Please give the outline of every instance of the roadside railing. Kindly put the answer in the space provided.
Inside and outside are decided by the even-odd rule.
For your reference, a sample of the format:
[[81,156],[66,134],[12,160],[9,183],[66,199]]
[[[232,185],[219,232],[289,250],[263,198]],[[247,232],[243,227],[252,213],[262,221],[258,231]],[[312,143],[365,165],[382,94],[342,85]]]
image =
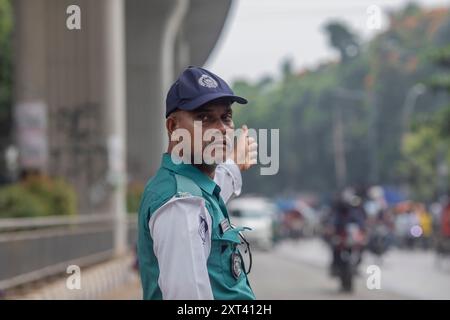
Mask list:
[[[0,290],[4,290],[65,272],[69,265],[87,266],[112,258],[114,254],[114,220],[112,216],[103,214],[95,214],[93,215],[84,215],[57,217],[52,217],[0,219]],[[137,215],[128,215],[127,219],[128,243],[129,248],[134,248],[137,236],[136,223]]]

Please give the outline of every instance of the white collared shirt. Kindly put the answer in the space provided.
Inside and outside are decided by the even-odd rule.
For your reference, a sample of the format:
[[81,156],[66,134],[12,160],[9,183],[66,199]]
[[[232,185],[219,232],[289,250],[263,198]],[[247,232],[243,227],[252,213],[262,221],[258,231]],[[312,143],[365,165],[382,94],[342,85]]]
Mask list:
[[[153,242],[153,249],[158,261],[159,269],[159,276],[158,283],[161,290],[163,299],[178,300],[210,300],[214,299],[208,275],[207,262],[211,247],[211,217],[205,206],[204,198],[195,196],[180,197],[173,197],[153,213],[149,221],[149,227]],[[220,195],[225,203],[233,196],[237,196],[241,193],[242,181],[240,170],[233,160],[229,159],[223,164],[219,164],[216,168],[214,180],[221,189]]]

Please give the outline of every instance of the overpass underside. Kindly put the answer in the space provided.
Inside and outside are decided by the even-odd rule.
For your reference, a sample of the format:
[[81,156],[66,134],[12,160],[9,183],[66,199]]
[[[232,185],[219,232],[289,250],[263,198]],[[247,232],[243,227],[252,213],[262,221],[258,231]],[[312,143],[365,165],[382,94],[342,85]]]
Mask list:
[[[28,170],[38,170],[52,175],[64,177],[76,187],[81,212],[109,211],[111,191],[116,183],[128,175],[127,181],[145,182],[158,168],[161,154],[166,145],[164,118],[164,100],[168,87],[177,74],[187,66],[204,64],[220,35],[231,5],[231,0],[95,0],[13,0],[15,19],[14,40],[14,76],[16,135],[19,147],[21,168]],[[66,11],[72,4],[80,7],[80,29],[68,30],[67,21],[73,14]]]

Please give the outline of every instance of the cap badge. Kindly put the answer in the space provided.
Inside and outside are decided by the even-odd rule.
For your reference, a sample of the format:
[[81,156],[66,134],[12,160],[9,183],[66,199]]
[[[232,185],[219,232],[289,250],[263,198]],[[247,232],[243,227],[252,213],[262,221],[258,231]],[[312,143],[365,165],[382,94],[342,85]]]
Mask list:
[[209,76],[204,74],[198,80],[199,84],[204,87],[211,88],[215,88],[219,85],[218,84],[213,78]]

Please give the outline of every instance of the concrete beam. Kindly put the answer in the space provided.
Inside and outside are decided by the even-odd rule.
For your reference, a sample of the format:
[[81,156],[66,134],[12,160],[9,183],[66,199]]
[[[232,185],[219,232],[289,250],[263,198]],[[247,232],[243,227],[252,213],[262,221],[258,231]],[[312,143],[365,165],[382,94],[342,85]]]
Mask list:
[[189,63],[196,66],[201,66],[205,63],[221,36],[223,28],[225,24],[232,5],[233,0],[217,0],[213,1],[207,0],[191,0],[191,4],[185,20],[183,33],[189,46],[189,53],[190,59]]

